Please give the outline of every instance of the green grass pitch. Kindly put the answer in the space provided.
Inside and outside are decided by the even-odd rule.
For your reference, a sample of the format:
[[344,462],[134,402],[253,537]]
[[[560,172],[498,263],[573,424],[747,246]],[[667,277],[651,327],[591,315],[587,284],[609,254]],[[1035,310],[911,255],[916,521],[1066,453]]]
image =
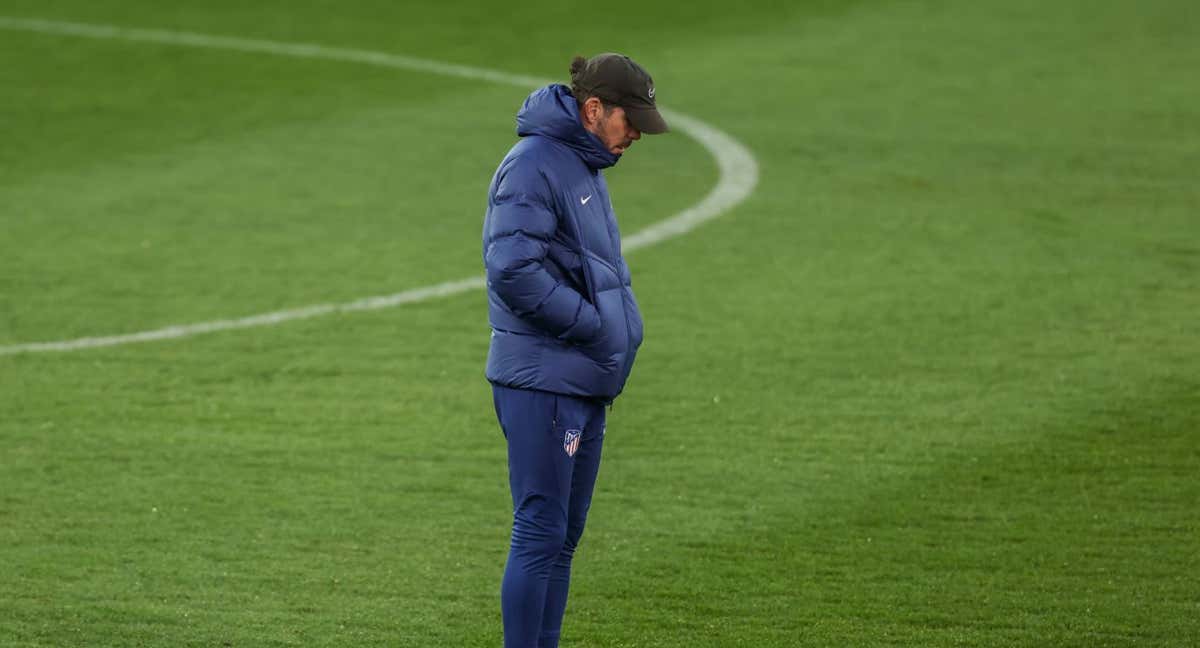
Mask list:
[[[574,53],[629,52],[655,75],[660,102],[725,130],[755,153],[762,175],[751,198],[696,232],[629,255],[648,334],[629,386],[612,411],[597,497],[577,558],[563,648],[870,646],[1192,646],[1200,644],[1200,13],[1194,0],[907,1],[487,3],[0,0],[0,15],[215,34],[388,52],[558,79]],[[501,645],[498,594],[510,517],[502,440],[482,373],[488,335],[483,295],[478,291],[423,303],[166,341],[70,352],[0,355],[0,646],[339,646],[488,647]],[[520,88],[366,65],[0,29],[0,346],[124,333],[378,295],[482,273],[478,240],[487,182],[511,142]],[[677,134],[641,140],[607,176],[625,235],[700,201],[719,176],[713,161],[695,141]]]

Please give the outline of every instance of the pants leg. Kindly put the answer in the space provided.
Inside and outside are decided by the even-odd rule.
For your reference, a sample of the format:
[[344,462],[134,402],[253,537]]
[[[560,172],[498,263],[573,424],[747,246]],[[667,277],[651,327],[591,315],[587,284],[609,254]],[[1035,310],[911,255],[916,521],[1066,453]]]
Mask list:
[[[582,530],[582,518],[575,514],[577,524],[569,523],[577,459],[588,441],[583,432],[598,410],[602,417],[603,408],[587,401],[541,392],[494,386],[493,391],[497,415],[508,444],[509,476],[514,512],[510,549],[501,590],[501,604],[504,627],[505,648],[538,648],[551,574],[568,544],[569,528],[575,526]],[[587,501],[594,481],[594,469],[590,480],[582,470],[579,478],[587,482]],[[556,629],[561,621],[561,606],[553,624]],[[578,443],[572,443],[572,432],[579,437]],[[577,531],[570,551],[578,539]],[[584,504],[582,516],[587,516]]]
[[542,628],[537,648],[557,648],[568,594],[572,558],[583,532],[592,497],[600,463],[606,420],[603,406],[598,406],[598,411],[588,422],[583,431],[583,441],[575,456],[567,518],[567,532],[564,544],[553,564],[549,575],[545,606],[542,617]]

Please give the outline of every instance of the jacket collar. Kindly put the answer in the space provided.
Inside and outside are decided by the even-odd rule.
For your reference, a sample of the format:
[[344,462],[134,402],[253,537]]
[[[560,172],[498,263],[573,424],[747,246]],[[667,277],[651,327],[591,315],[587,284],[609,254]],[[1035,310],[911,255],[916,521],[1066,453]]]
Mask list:
[[580,119],[577,102],[567,86],[560,84],[551,84],[535,91],[528,96],[517,114],[517,135],[522,136],[539,135],[559,141],[573,150],[591,169],[602,169],[615,165],[621,156],[609,152],[598,137],[584,129]]

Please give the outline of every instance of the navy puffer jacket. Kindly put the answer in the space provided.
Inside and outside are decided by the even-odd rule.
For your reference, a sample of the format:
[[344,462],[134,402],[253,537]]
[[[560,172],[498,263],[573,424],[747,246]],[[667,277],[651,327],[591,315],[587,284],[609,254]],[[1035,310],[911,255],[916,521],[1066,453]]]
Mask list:
[[517,114],[519,140],[500,164],[491,183],[483,232],[483,256],[487,274],[489,317],[492,333],[486,373],[488,381],[513,388],[533,389],[610,402],[623,390],[643,335],[643,323],[631,287],[630,272],[621,254],[618,229],[601,169],[614,165],[620,157],[609,152],[598,138],[582,128],[575,100],[566,86],[554,84],[534,91]]

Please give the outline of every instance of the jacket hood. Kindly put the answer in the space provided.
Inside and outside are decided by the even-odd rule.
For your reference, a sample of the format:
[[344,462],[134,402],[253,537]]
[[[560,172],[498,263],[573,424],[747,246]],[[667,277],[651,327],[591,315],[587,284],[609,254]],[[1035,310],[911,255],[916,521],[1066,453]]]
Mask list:
[[613,166],[621,158],[606,149],[600,139],[583,128],[579,115],[577,103],[569,88],[561,84],[552,84],[534,91],[528,96],[517,114],[517,134],[522,137],[534,135],[548,137],[564,144],[577,153],[591,169],[601,169]]

